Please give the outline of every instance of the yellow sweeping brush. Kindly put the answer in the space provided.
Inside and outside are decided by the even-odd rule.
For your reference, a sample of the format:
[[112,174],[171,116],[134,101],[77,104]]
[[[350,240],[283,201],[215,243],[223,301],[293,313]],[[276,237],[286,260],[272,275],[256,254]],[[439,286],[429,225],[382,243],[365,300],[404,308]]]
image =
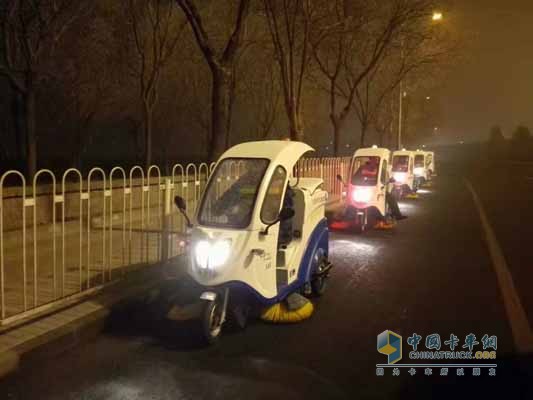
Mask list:
[[387,230],[392,229],[395,227],[395,223],[393,222],[378,221],[374,228],[380,230]]
[[277,303],[265,309],[261,315],[261,319],[268,322],[277,323],[295,323],[310,318],[314,310],[312,302],[298,294],[294,293],[289,296],[291,300]]

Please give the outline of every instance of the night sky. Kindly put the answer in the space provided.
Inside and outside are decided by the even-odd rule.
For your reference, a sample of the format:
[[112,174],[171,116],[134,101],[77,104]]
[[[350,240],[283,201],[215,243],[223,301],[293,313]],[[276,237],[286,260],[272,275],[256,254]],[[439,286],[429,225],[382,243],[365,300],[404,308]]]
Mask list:
[[527,124],[533,131],[533,0],[456,0],[454,12],[444,22],[453,25],[465,38],[463,59],[451,71],[437,94],[442,108],[442,139],[446,141],[452,139],[469,141],[487,138],[490,127],[495,124],[501,125],[505,135],[509,137],[517,124]]

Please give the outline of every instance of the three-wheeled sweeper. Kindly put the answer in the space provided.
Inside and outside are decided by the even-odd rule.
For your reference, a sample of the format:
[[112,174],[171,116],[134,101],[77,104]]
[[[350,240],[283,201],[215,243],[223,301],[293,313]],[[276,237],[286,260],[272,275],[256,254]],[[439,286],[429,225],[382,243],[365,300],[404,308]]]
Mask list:
[[433,151],[426,151],[426,168],[428,171],[428,180],[431,180],[432,177],[436,175],[435,166],[435,155]]
[[403,149],[402,150],[393,151],[392,160],[392,177],[394,181],[393,195],[398,199],[408,196],[416,195],[416,191],[418,190],[418,183],[415,178],[414,169],[415,152]]
[[420,187],[430,180],[430,175],[429,171],[427,167],[428,163],[429,153],[418,149],[414,153],[414,172],[416,184],[418,188]]
[[[291,294],[319,295],[323,293],[331,265],[328,260],[328,228],[325,216],[325,207],[328,195],[320,178],[298,178],[293,176],[293,170],[300,157],[313,149],[304,143],[285,141],[262,141],[244,143],[232,147],[222,155],[210,177],[190,229],[190,257],[189,274],[199,286],[198,300],[201,304],[199,313],[195,317],[202,336],[209,344],[217,339],[228,316],[236,318],[240,325],[254,310],[265,319],[289,321],[302,319],[312,312],[312,304],[303,297],[290,302]],[[176,204],[182,212],[186,213],[184,199],[176,197]]]
[[[357,150],[353,156],[351,162],[348,182],[343,182],[346,194],[344,208],[342,212],[341,221],[350,224],[350,228],[352,228],[362,231],[366,230],[368,226],[373,226],[378,222],[390,221],[390,217],[386,199],[388,188],[390,181],[389,172],[390,150],[383,148],[379,148],[375,146],[369,148],[362,148]],[[343,181],[340,175],[336,179]]]

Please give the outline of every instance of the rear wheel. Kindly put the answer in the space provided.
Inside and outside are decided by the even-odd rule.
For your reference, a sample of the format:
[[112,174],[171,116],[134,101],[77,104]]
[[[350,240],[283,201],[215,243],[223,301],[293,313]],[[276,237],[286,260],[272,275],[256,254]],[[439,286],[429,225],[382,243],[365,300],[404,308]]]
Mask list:
[[319,297],[323,295],[326,289],[327,285],[327,275],[323,273],[328,265],[328,260],[323,256],[319,262],[316,273],[318,274],[311,280],[311,287],[313,295]]

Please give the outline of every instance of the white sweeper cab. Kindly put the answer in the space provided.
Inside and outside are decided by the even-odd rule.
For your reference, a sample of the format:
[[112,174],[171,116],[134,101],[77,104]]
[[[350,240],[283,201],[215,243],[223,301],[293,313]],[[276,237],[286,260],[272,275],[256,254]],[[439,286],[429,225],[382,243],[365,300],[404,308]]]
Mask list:
[[428,172],[428,180],[431,180],[432,177],[436,175],[435,166],[435,156],[433,151],[426,151],[426,168]]
[[430,180],[430,175],[427,161],[429,157],[429,153],[418,149],[414,153],[414,173],[417,186],[418,188]]
[[398,200],[409,195],[415,194],[418,189],[418,183],[415,178],[414,167],[415,152],[403,149],[401,150],[393,151],[391,173],[394,181],[393,194]]
[[[386,199],[390,181],[389,172],[389,165],[391,152],[387,149],[374,146],[370,148],[362,148],[357,150],[352,157],[349,173],[348,182],[343,182],[346,190],[346,195],[342,219],[353,223],[353,227],[360,231],[365,231],[367,227],[375,225],[376,222],[390,220],[389,212]],[[342,177],[338,174],[337,179],[342,181]]]
[[[201,334],[207,343],[213,343],[219,336],[227,315],[235,317],[241,327],[247,317],[255,310],[259,310],[259,314],[269,307],[280,304],[294,293],[321,295],[325,288],[326,279],[331,268],[328,258],[328,228],[325,216],[325,207],[328,195],[320,178],[298,178],[293,176],[293,170],[300,157],[314,149],[304,143],[287,141],[262,141],[239,144],[226,151],[218,161],[210,177],[190,229],[190,259],[189,274],[199,286],[198,299],[202,305],[197,319]],[[175,201],[178,208],[185,214],[185,201],[177,196]],[[305,300],[312,307],[312,303],[299,296]]]

